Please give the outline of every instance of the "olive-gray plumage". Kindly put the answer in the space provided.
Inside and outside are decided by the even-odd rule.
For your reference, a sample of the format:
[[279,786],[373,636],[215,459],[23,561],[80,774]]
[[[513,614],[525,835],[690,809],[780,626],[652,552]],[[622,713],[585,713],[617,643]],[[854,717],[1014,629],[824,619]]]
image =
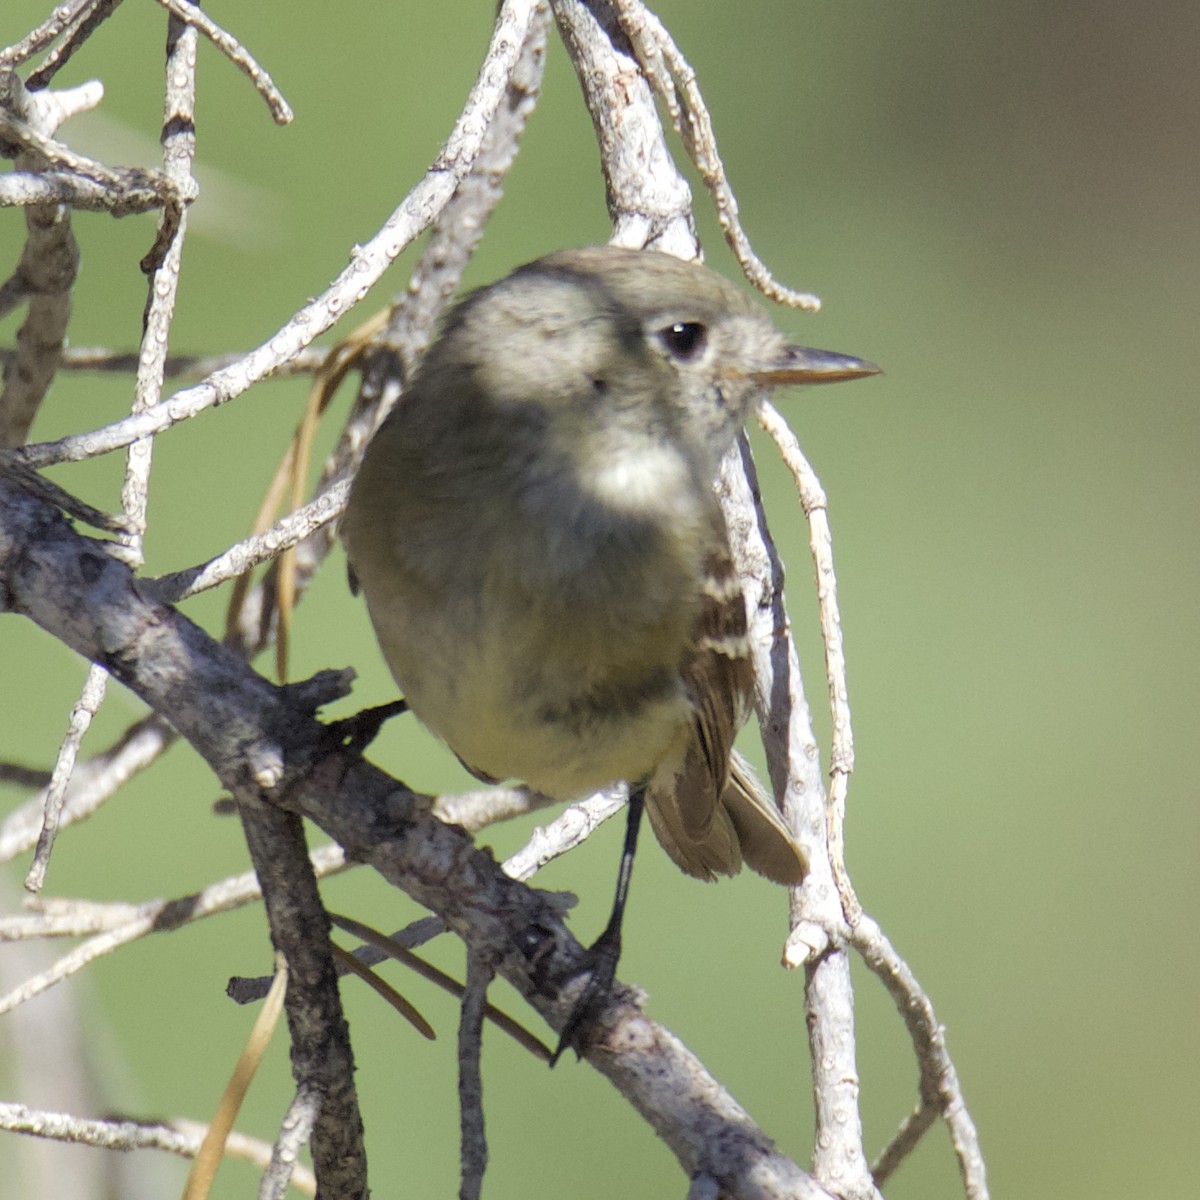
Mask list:
[[869,363],[788,345],[760,309],[731,284],[701,266],[651,252],[598,247],[550,255],[469,296],[455,310],[403,396],[367,449],[343,523],[351,568],[365,596],[381,648],[410,707],[478,776],[517,779],[555,798],[573,799],[621,779],[646,787],[646,808],[659,841],[682,869],[703,879],[749,866],[782,884],[800,881],[805,859],[773,804],[731,745],[749,712],[753,682],[747,651],[745,610],[713,486],[718,467],[764,385],[852,378],[876,371]]

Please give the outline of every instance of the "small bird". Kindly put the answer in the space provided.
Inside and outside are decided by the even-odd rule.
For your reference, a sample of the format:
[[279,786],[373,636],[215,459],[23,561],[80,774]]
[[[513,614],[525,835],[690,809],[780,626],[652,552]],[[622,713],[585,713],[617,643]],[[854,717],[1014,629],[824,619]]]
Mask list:
[[595,948],[592,978],[559,1047],[573,1043],[614,976],[633,849],[643,804],[658,840],[682,871],[707,881],[747,866],[780,884],[796,885],[807,871],[804,853],[732,742],[752,709],[753,689],[745,603],[714,488],[720,462],[766,386],[856,379],[879,371],[861,359],[791,345],[754,302],[729,282],[700,265],[651,251],[594,247],[550,254],[469,295],[452,313],[407,391],[381,425],[367,450],[342,523],[352,577],[362,591],[384,656],[411,710],[482,780],[514,779],[556,799],[575,799],[621,780],[631,785],[626,847],[613,916]]

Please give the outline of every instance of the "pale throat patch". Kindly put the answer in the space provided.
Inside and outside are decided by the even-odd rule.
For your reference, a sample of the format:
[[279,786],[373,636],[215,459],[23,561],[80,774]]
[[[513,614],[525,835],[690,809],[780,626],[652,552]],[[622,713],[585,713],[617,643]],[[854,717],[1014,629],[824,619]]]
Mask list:
[[608,507],[631,514],[655,511],[672,512],[680,506],[680,500],[690,494],[690,473],[686,461],[677,449],[669,445],[648,443],[636,446],[626,446],[618,453],[600,457],[590,463],[585,478],[586,487]]

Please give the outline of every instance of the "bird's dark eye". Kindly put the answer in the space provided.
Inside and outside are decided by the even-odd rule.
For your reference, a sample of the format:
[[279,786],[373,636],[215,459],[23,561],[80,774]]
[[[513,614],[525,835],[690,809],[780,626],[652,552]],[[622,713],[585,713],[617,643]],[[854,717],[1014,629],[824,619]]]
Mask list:
[[696,357],[704,347],[707,337],[707,329],[703,324],[692,322],[678,322],[660,330],[658,336],[664,346],[672,356],[681,361],[688,361]]

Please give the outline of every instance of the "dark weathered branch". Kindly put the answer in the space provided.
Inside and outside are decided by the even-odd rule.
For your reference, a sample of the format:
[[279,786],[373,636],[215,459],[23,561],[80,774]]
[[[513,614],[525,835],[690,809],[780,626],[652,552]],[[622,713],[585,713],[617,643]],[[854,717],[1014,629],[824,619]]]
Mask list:
[[465,990],[462,1000],[458,1036],[461,1183],[459,1200],[479,1200],[488,1158],[483,1102],[483,1082],[481,1065],[483,1025],[487,989],[492,977],[491,969],[478,956],[473,955],[468,958]]
[[[276,688],[162,601],[99,543],[76,535],[60,516],[0,480],[0,593],[8,609],[25,613],[66,644],[103,665],[165,717],[193,744],[245,808],[273,802],[310,816],[346,848],[440,916],[473,952],[489,955],[500,973],[557,1029],[565,1021],[575,998],[583,953],[550,899],[511,879],[460,830],[443,825],[403,786],[336,747],[288,689]],[[641,1013],[625,989],[619,988],[587,1060],[609,1077],[670,1145],[689,1175],[705,1172],[720,1180],[732,1196],[822,1197],[827,1194],[776,1149],[685,1048]]]
[[354,1082],[354,1066],[348,1027],[340,1002],[337,975],[329,941],[330,927],[308,856],[301,818],[264,802],[259,785],[233,786],[253,864],[261,885],[274,945],[288,963],[286,1011],[291,1039],[292,1070],[299,1090],[320,1098],[312,1130],[311,1144],[317,1178],[327,1194],[352,1200],[369,1195],[363,1129]]

